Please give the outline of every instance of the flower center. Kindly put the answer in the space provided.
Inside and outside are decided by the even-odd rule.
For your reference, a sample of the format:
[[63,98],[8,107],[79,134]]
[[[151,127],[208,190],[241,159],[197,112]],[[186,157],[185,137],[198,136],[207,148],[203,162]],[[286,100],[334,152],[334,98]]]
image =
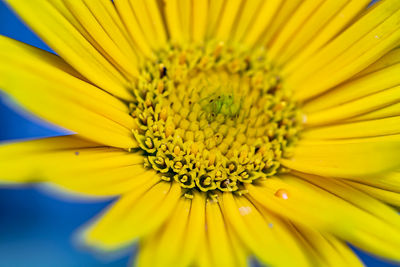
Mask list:
[[134,130],[134,134],[144,154],[146,167],[155,169],[163,180],[180,183],[181,187],[186,189],[189,196],[192,189],[211,193],[216,190],[225,191],[240,191],[245,183],[251,183],[258,179],[272,176],[283,170],[279,162],[280,158],[286,156],[291,146],[295,143],[301,125],[299,113],[296,103],[291,100],[290,93],[282,87],[279,76],[269,63],[264,50],[260,49],[250,51],[237,46],[229,46],[219,43],[210,42],[203,46],[191,46],[184,48],[171,45],[168,49],[158,52],[158,62],[147,62],[141,69],[142,79],[138,81],[135,90],[136,102],[130,104],[131,114],[136,120],[138,127]]

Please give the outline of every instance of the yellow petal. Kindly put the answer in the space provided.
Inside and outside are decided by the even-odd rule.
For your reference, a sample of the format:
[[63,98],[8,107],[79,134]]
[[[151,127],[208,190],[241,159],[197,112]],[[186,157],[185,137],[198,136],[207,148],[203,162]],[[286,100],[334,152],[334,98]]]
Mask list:
[[130,130],[136,127],[133,118],[129,115],[127,105],[105,92],[73,75],[74,71],[68,67],[63,60],[54,55],[7,38],[3,36],[0,40],[0,58],[3,63],[0,67],[0,87],[31,111],[44,118],[54,123],[78,133],[87,138],[108,145],[126,148],[137,147]]
[[[146,246],[151,246],[149,248],[152,252],[150,257],[145,257],[146,255],[141,256],[142,247],[139,248],[138,263],[136,264],[140,267],[151,266],[176,266],[172,264],[181,254],[181,248],[185,246],[182,242],[186,233],[186,228],[189,217],[191,202],[188,198],[180,198],[170,217],[160,229],[159,231],[150,236],[149,240],[146,242]],[[145,252],[146,248],[144,248]]]
[[115,24],[114,26],[111,18],[107,20],[107,12],[100,1],[95,2],[86,0],[87,1],[64,1],[65,5],[74,16],[96,42],[105,51],[104,56],[111,62],[131,80],[138,75],[138,60],[134,53],[129,45],[122,46],[120,45],[127,42],[124,37],[115,33],[121,32]]
[[205,242],[204,231],[205,225],[205,205],[206,201],[204,193],[194,194],[191,207],[186,229],[186,233],[184,237],[184,241],[182,243],[180,257],[176,258],[173,266],[181,267],[187,266],[195,259],[198,257],[198,253],[201,245]]
[[181,25],[179,9],[179,1],[177,0],[170,0],[165,2],[165,10],[166,20],[168,27],[171,41],[174,42],[182,43],[184,39],[183,29],[182,29]]
[[385,189],[381,188],[378,186],[374,186],[366,184],[364,184],[360,182],[347,181],[345,182],[361,191],[362,191],[376,199],[378,199],[384,202],[395,206],[400,207],[400,194],[398,191],[400,188],[398,187],[394,189],[389,189],[391,188]]
[[[205,204],[204,197],[199,194],[194,194],[193,199],[183,198],[179,200],[177,205],[167,222],[156,232],[144,242],[144,246],[149,246],[149,248],[144,247],[140,247],[138,259],[138,266],[189,266],[191,262],[195,259],[197,253],[200,249],[200,245],[203,237],[205,224],[204,217],[205,217],[204,208]],[[151,251],[151,255],[146,253],[147,249]]]
[[192,1],[180,0],[178,0],[178,14],[179,16],[181,29],[184,40],[189,41],[190,41],[191,32],[192,26],[191,22],[192,10]]
[[356,75],[356,77],[361,77],[372,73],[400,63],[400,48],[395,48],[377,61]]
[[198,0],[192,2],[192,8],[193,12],[191,24],[192,26],[191,33],[192,31],[192,39],[196,42],[202,43],[205,39],[206,32],[207,26],[209,7],[209,2],[206,0]]
[[[320,30],[324,29],[326,25],[348,2],[348,0],[327,0],[321,4],[296,32],[290,39],[281,49],[279,54],[275,58],[275,64],[282,65],[291,60],[295,55],[303,50],[303,48],[308,47],[309,43],[314,40],[314,37],[318,34]],[[271,47],[274,49],[275,45]]]
[[287,86],[291,88],[296,88],[295,97],[299,100],[304,100],[322,93],[351,77],[377,60],[395,47],[400,39],[400,33],[396,30],[400,22],[400,3],[395,0],[382,1],[383,2],[360,19],[330,43],[303,65],[299,66],[298,70],[286,79]]
[[[208,245],[207,239],[205,237],[204,240],[201,244],[201,246],[198,253],[198,258],[197,258],[195,266],[204,267],[211,267],[215,266],[213,262],[212,261],[210,253],[210,248]],[[203,230],[202,234],[206,233]]]
[[[246,186],[250,195],[261,205],[285,218],[289,219],[294,222],[323,232],[328,232],[361,248],[378,255],[399,261],[400,257],[398,253],[400,246],[400,231],[398,225],[399,218],[397,213],[393,212],[391,217],[381,218],[382,213],[389,214],[385,212],[378,211],[375,206],[369,210],[368,207],[359,208],[358,205],[362,202],[362,198],[358,200],[354,197],[348,201],[327,191],[298,178],[287,175],[279,178],[270,178],[261,183],[257,186],[251,185]],[[283,195],[276,193],[281,191],[285,191],[285,197],[279,197]],[[349,195],[352,191],[343,193]],[[358,203],[353,206],[353,202]]]
[[166,46],[166,34],[159,9],[156,0],[129,0],[131,7],[134,12],[134,15],[137,19],[138,23],[147,39],[148,44],[156,49],[160,49]]
[[[218,28],[218,23],[221,17],[221,13],[224,12],[224,0],[217,0],[213,1],[209,1],[210,5],[209,6],[209,12],[207,28],[206,34],[209,40],[215,38],[215,34]],[[167,18],[170,14],[171,13],[167,13]],[[172,0],[172,2],[176,1],[177,0]],[[167,5],[168,7],[168,2]]]
[[243,20],[246,19],[251,22],[250,18],[253,19],[254,19],[247,31],[244,33],[243,42],[248,45],[252,46],[256,43],[269,27],[273,19],[280,7],[284,1],[280,0],[274,0],[272,1],[263,1],[260,7],[257,8],[254,12],[254,14],[250,15],[252,17],[248,18],[243,18]]
[[279,34],[299,7],[304,1],[302,0],[292,0],[290,1],[284,1],[280,8],[277,11],[273,19],[273,21],[266,30],[260,38],[258,43],[267,45],[268,48],[275,39]]
[[231,40],[238,43],[242,40],[244,35],[245,35],[247,30],[249,30],[251,26],[254,26],[254,20],[256,16],[257,18],[258,12],[259,10],[262,5],[262,0],[253,0],[251,1],[244,1],[241,10],[238,15],[239,15],[239,17],[237,21],[237,28],[236,26],[233,30],[232,28]]
[[314,229],[300,225],[296,225],[296,228],[303,237],[305,242],[309,244],[309,250],[308,253],[313,253],[318,259],[320,266],[338,266],[336,267],[345,266],[364,266],[360,260],[357,257],[345,243],[332,236],[328,234],[323,234]]
[[[384,107],[371,112],[360,115],[347,120],[345,120],[349,122],[352,121],[361,121],[368,120],[381,119],[389,117],[400,116],[400,103],[397,103],[393,102],[396,104],[389,104],[389,106]],[[393,98],[391,99],[396,99],[392,96]]]
[[94,196],[108,196],[120,194],[124,192],[129,191],[142,184],[146,179],[142,176],[146,173],[143,168],[143,156],[136,153],[130,153],[119,149],[115,149],[107,147],[81,139],[75,135],[36,140],[4,145],[0,146],[0,162],[1,169],[0,178],[1,182],[8,184],[27,182],[50,182],[59,188],[77,193]]
[[151,170],[145,170],[142,163],[127,166],[98,169],[80,171],[72,174],[68,177],[60,175],[59,176],[55,175],[55,179],[51,179],[51,189],[54,189],[63,193],[70,193],[73,195],[79,194],[83,196],[96,197],[108,197],[117,196],[131,191],[139,187],[141,187],[149,181],[149,177],[154,176],[154,172]]
[[153,59],[156,58],[152,49],[154,48],[153,44],[148,40],[144,34],[143,30],[141,29],[140,24],[135,15],[129,0],[118,0],[114,4],[131,38],[140,51],[143,56]]
[[224,7],[223,7],[222,11],[219,16],[220,16],[219,21],[217,25],[217,29],[214,37],[218,40],[222,41],[226,41],[229,40],[230,34],[230,32],[234,25],[235,20],[239,12],[239,8],[241,7],[242,0],[231,0],[229,1],[225,1]]
[[128,84],[125,78],[79,31],[51,2],[38,0],[30,1],[7,0],[6,2],[26,21],[28,25],[38,33],[54,51],[62,57],[72,66],[93,83],[118,96],[129,100],[133,99],[132,95],[128,92],[127,88]]
[[226,222],[222,214],[221,209],[218,203],[214,201],[209,200],[206,204],[206,222],[207,226],[206,231],[207,244],[209,247],[210,258],[213,266],[239,266],[240,261],[239,261],[234,252],[232,243],[230,235],[227,231]]
[[275,59],[279,54],[279,53],[284,46],[299,30],[319,7],[324,1],[322,0],[306,0],[299,6],[289,19],[285,26],[280,31],[277,37],[273,42],[270,47],[268,52],[269,56]]
[[296,173],[298,176],[307,181],[311,184],[313,184],[345,200],[355,206],[361,209],[366,211],[374,216],[383,220],[387,220],[389,224],[400,229],[400,217],[397,212],[397,211],[372,197],[353,187],[348,185],[347,181],[337,179],[320,177],[316,176],[307,175],[307,174]]
[[361,267],[365,265],[362,262],[354,252],[350,248],[344,241],[340,240],[337,238],[328,234],[323,235],[325,238],[338,253],[343,259],[345,263],[344,266],[346,265],[351,266],[355,266]]
[[374,187],[383,189],[389,191],[400,193],[400,171],[396,169],[396,170],[375,176],[367,179],[364,177],[357,177],[353,179],[352,180]]
[[358,1],[351,1],[347,3],[345,7],[335,14],[334,18],[333,18],[322,28],[318,34],[311,39],[309,43],[293,58],[284,65],[282,71],[282,75],[286,76],[290,73],[294,72],[300,64],[304,63],[314,53],[315,53],[331,40],[346,27],[363,11],[365,11],[366,7],[370,4],[371,0],[360,0]]
[[170,183],[160,182],[154,185],[154,180],[150,179],[146,186],[142,186],[131,192],[124,195],[96,222],[85,231],[83,238],[86,243],[104,250],[112,250],[121,248],[130,244],[136,240],[156,230],[164,223],[175,207],[181,195],[180,191],[180,186],[176,183]]
[[387,113],[392,114],[396,110],[392,110],[397,106],[394,105],[386,111],[382,110],[382,113],[380,113],[380,108],[397,103],[400,98],[400,85],[395,87],[391,88],[351,101],[323,110],[307,113],[305,123],[310,126],[317,125],[324,125],[348,119],[357,119],[357,116],[367,116],[371,112],[377,113],[377,116]]
[[325,126],[313,128],[306,130],[302,133],[302,138],[310,140],[319,140],[321,139],[326,140],[343,139],[358,138],[380,136],[387,135],[400,134],[400,116],[381,119],[375,120],[371,120],[356,122],[350,122],[341,124],[337,124],[330,126]]
[[293,156],[289,159],[282,159],[281,162],[284,166],[301,172],[325,176],[329,176],[347,178],[351,178],[363,176],[369,176],[382,173],[396,168],[400,163],[398,160],[397,151],[400,145],[400,135],[394,135],[392,136],[376,137],[344,140],[308,141],[304,140],[299,142],[293,149]]
[[304,110],[306,113],[310,113],[336,107],[342,104],[346,104],[351,101],[355,101],[363,97],[366,97],[372,94],[380,92],[386,89],[392,88],[400,85],[400,79],[397,74],[400,70],[400,64],[395,64],[393,65],[357,79],[347,82],[332,90],[326,94],[311,101],[305,105]]
[[[230,192],[223,194],[223,207],[224,215],[236,233],[246,246],[254,253],[257,258],[267,265],[274,266],[309,266],[308,260],[304,256],[304,252],[300,249],[299,245],[283,223],[270,214],[266,219],[258,212],[256,207],[252,203],[242,196],[238,197],[234,197]],[[291,254],[291,258],[286,256]]]

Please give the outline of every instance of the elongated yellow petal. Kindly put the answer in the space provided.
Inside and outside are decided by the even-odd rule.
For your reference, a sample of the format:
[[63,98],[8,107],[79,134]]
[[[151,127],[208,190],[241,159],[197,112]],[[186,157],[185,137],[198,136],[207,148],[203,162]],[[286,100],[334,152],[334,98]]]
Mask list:
[[[326,25],[349,1],[347,0],[327,0],[322,3],[313,13],[310,17],[293,36],[288,42],[286,42],[280,53],[275,57],[276,59],[275,64],[282,65],[291,60],[297,53],[302,51],[305,46],[306,48],[309,44],[319,32],[320,30],[324,29]],[[273,45],[272,49],[275,47]]]
[[360,40],[392,15],[400,6],[396,0],[381,1],[375,8],[370,9],[368,13],[363,16],[341,34],[329,43],[304,64],[301,70],[296,71],[290,78],[293,79],[302,77],[303,79],[326,64],[332,61]]
[[217,0],[213,1],[209,1],[210,5],[209,6],[209,17],[207,28],[207,35],[208,39],[212,39],[215,38],[215,34],[218,29],[218,24],[222,16],[221,15],[223,11],[224,13],[225,0]]
[[344,104],[375,93],[400,85],[400,79],[397,74],[400,70],[400,64],[396,64],[357,79],[345,83],[322,96],[317,98],[314,100],[307,103],[303,110],[307,113],[318,111],[325,109],[339,106],[340,104]]
[[281,163],[289,168],[307,173],[320,175],[347,178],[352,178],[360,176],[370,176],[395,169],[400,163],[397,159],[397,150],[400,145],[400,135],[376,137],[367,138],[342,140],[300,141],[293,150],[293,156],[289,159],[282,159]]
[[165,9],[166,19],[169,31],[171,41],[174,42],[182,43],[184,39],[183,30],[181,26],[179,10],[178,8],[179,8],[178,0],[169,0],[165,2]]
[[209,248],[210,257],[213,264],[212,266],[239,266],[239,262],[233,250],[232,242],[230,238],[230,234],[227,232],[226,221],[225,221],[218,203],[213,201],[207,201],[206,206],[206,224],[207,222],[206,236]]
[[400,171],[396,169],[396,170],[382,174],[374,176],[375,177],[369,177],[367,180],[366,177],[357,177],[353,179],[351,179],[351,181],[355,181],[358,183],[369,185],[373,187],[380,188],[389,191],[400,193]]
[[56,8],[46,1],[20,1],[10,0],[6,1],[52,48],[72,66],[93,83],[118,96],[129,100],[134,99],[127,89],[128,83],[121,73],[98,51],[92,45]]
[[180,0],[178,0],[178,12],[182,34],[183,37],[185,41],[190,41],[191,32],[192,26],[192,18],[191,20],[192,14],[192,1]]
[[[396,30],[399,26],[400,8],[399,2],[389,0],[383,2],[354,24],[338,37],[313,57],[297,71],[292,75],[287,78],[287,87],[296,88],[295,97],[300,100],[304,100],[317,95],[344,81],[374,62],[391,50],[397,45],[400,37],[400,33]],[[320,80],[315,83],[316,76]]]
[[296,71],[297,67],[303,62],[307,61],[308,57],[319,50],[324,45],[331,40],[346,27],[350,24],[353,19],[363,11],[371,1],[367,0],[360,0],[358,1],[351,1],[342,9],[330,20],[312,40],[293,58],[284,65],[282,71],[282,75],[286,76],[290,73]]
[[31,111],[52,122],[78,133],[87,138],[108,145],[126,148],[137,146],[130,131],[135,127],[134,119],[128,114],[128,109],[126,105],[109,94],[74,76],[74,71],[67,66],[61,59],[51,54],[3,37],[0,40],[1,53],[0,58],[4,64],[0,66],[0,87]]
[[277,11],[274,17],[274,20],[262,35],[258,43],[262,45],[267,45],[265,46],[270,47],[271,43],[275,40],[281,31],[299,7],[304,0],[292,0],[290,1],[284,1],[280,8]]
[[348,184],[364,192],[374,198],[377,199],[394,206],[400,207],[400,193],[395,191],[396,190],[385,189],[357,182],[350,181],[346,181]]
[[284,1],[280,0],[274,0],[272,1],[264,1],[259,9],[255,11],[253,16],[256,16],[255,20],[251,24],[251,25],[246,33],[245,31],[243,40],[245,44],[252,46],[259,40],[261,35],[267,30],[270,24],[277,12],[277,11]]
[[114,149],[84,140],[75,135],[42,139],[11,144],[7,144],[0,146],[0,164],[1,168],[0,179],[2,183],[49,182],[69,191],[77,192],[81,194],[96,196],[107,196],[119,194],[133,189],[144,181],[140,176],[144,172],[142,155],[135,153],[131,153],[118,149]]
[[119,15],[121,18],[125,27],[130,35],[131,41],[132,39],[140,51],[142,55],[149,58],[154,59],[155,57],[153,49],[154,47],[152,43],[147,40],[133,11],[129,0],[119,0],[114,3]]
[[364,265],[355,253],[350,248],[346,243],[339,239],[335,237],[328,234],[323,235],[327,241],[333,246],[338,253],[343,259],[345,263],[344,265],[352,266],[356,266],[360,267],[364,266]]
[[198,251],[200,250],[200,246],[205,242],[205,238],[204,231],[206,223],[205,222],[205,212],[206,200],[204,194],[200,193],[201,194],[194,194],[190,210],[190,213],[187,224],[186,231],[180,252],[181,252],[179,257],[175,258],[174,265],[172,266],[182,267],[187,266],[198,257]]
[[400,103],[395,103],[397,104],[392,104],[383,108],[374,111],[358,116],[352,118],[346,121],[349,121],[347,122],[354,121],[361,121],[368,120],[381,119],[389,117],[400,116]]
[[[265,264],[273,266],[289,266],[293,265],[300,266],[309,266],[308,260],[304,256],[304,254],[299,247],[297,241],[293,239],[290,233],[286,228],[284,224],[272,216],[265,218],[258,212],[256,207],[249,201],[243,197],[234,197],[230,192],[223,194],[223,207],[224,215],[239,237],[250,250]],[[291,258],[286,256],[291,254]]]
[[[344,103],[340,105],[331,107],[324,110],[310,112],[306,115],[306,119],[305,123],[310,126],[315,125],[324,125],[349,119],[354,118],[361,115],[367,116],[371,112],[380,113],[379,109],[388,105],[394,105],[386,111],[382,110],[383,114],[388,111],[389,115],[397,110],[392,110],[397,106],[392,104],[398,103],[400,96],[400,85],[392,88],[380,91],[380,92],[362,97],[358,99]],[[349,94],[351,94],[351,90],[349,89]]]
[[181,249],[185,246],[182,242],[186,233],[186,229],[189,217],[191,206],[191,200],[182,197],[178,202],[170,218],[162,228],[148,239],[151,239],[145,244],[151,247],[150,249],[152,252],[151,257],[141,257],[139,249],[138,264],[139,267],[144,266],[176,266],[172,264],[181,256]]
[[[114,197],[131,191],[146,184],[154,174],[151,170],[144,170],[142,162],[131,165],[133,161],[130,159],[131,162],[121,162],[121,157],[115,157],[111,159],[107,159],[107,163],[116,159],[120,161],[118,164],[116,161],[112,167],[100,169],[95,167],[88,166],[88,168],[83,170],[78,170],[75,172],[64,172],[66,175],[54,175],[55,179],[49,179],[51,182],[51,188],[64,192],[70,192],[75,195],[78,194],[91,197]],[[105,161],[99,161],[100,165]],[[123,165],[120,168],[117,164]]]
[[205,37],[206,33],[208,19],[209,5],[209,1],[205,0],[196,0],[198,1],[193,1],[192,6],[193,14],[191,20],[192,29],[191,30],[192,39],[196,42],[200,43],[205,41]]
[[325,1],[321,0],[307,0],[303,2],[289,19],[289,20],[271,45],[268,52],[270,56],[274,59],[276,58],[281,50],[288,41],[294,36],[301,26],[305,24],[306,22],[315,11]]
[[229,40],[230,36],[231,29],[233,28],[234,23],[239,11],[239,9],[242,3],[242,0],[232,0],[228,1],[225,1],[225,5],[222,11],[219,16],[220,16],[220,20],[217,26],[217,29],[215,34],[215,38],[222,41],[226,41]]
[[147,40],[148,44],[156,49],[161,49],[166,43],[166,35],[164,27],[162,21],[159,9],[157,5],[156,0],[129,0],[132,9],[140,27],[143,33]]
[[384,69],[389,67],[400,63],[400,48],[395,48],[377,61],[359,73],[355,76],[356,78],[364,76]]
[[9,157],[19,157],[24,155],[28,153],[33,154],[39,151],[49,152],[53,151],[70,149],[81,148],[95,148],[104,147],[100,144],[98,144],[82,138],[78,135],[65,135],[67,136],[62,136],[45,138],[32,140],[25,140],[15,143],[1,143],[1,154],[0,158],[5,159]]
[[313,184],[345,200],[355,206],[363,210],[365,210],[369,213],[380,219],[388,221],[388,223],[398,228],[400,227],[400,217],[396,211],[392,208],[379,201],[365,193],[350,186],[349,186],[347,181],[339,180],[340,179],[327,178],[298,173],[295,174],[307,181],[311,184]]
[[[212,261],[210,253],[210,248],[208,245],[207,239],[205,237],[204,240],[202,243],[198,253],[198,257],[196,261],[196,265],[200,267],[211,267],[215,266]],[[204,229],[202,232],[203,236],[205,233]]]
[[254,26],[254,20],[257,15],[259,10],[262,5],[262,1],[260,0],[254,0],[250,1],[244,1],[241,10],[238,15],[239,15],[237,22],[237,27],[236,27],[232,30],[231,39],[234,42],[240,42],[248,29],[249,29],[250,26]]
[[302,133],[302,138],[307,139],[311,139],[316,140],[323,139],[325,140],[358,138],[367,137],[371,137],[387,135],[400,134],[400,117],[396,117],[391,117],[382,119],[365,121],[344,123],[331,126],[325,126],[314,128],[307,130]]
[[296,225],[297,230],[299,231],[304,238],[305,242],[309,244],[309,249],[314,251],[317,258],[319,258],[321,266],[355,266],[362,267],[363,265],[361,261],[357,257],[345,243],[332,236],[328,234],[323,234],[311,228],[300,225]]
[[[290,176],[284,176],[279,178],[270,178],[266,180],[258,186],[248,185],[249,194],[258,202],[266,208],[274,212],[299,224],[324,232],[328,232],[361,248],[379,255],[396,260],[400,260],[398,253],[400,245],[400,232],[398,226],[394,226],[399,220],[398,215],[394,212],[394,217],[386,218],[377,217],[375,213],[380,212],[373,208],[374,213],[370,214],[368,209],[364,210],[341,198],[303,180]],[[359,204],[361,200],[351,199]],[[350,192],[342,192],[347,195]],[[286,193],[278,193],[282,191]],[[392,220],[396,220],[395,224]]]
[[[121,197],[114,206],[107,211],[97,222],[86,230],[83,237],[86,243],[104,250],[111,250],[120,248],[130,244],[136,240],[158,229],[170,215],[180,197],[180,186],[176,183],[169,183],[161,182],[155,185],[151,178],[147,185],[138,187],[137,189]],[[150,189],[153,184],[154,186]]]
[[111,34],[120,31],[116,26],[112,27],[112,23],[104,21],[107,17],[107,13],[102,10],[103,5],[99,2],[89,1],[64,1],[65,5],[80,23],[98,44],[100,44],[105,53],[105,57],[117,67],[131,80],[138,75],[137,65],[138,61],[134,53],[129,46],[123,47],[127,50],[123,50],[119,43],[125,39],[121,36],[117,39],[112,39]]

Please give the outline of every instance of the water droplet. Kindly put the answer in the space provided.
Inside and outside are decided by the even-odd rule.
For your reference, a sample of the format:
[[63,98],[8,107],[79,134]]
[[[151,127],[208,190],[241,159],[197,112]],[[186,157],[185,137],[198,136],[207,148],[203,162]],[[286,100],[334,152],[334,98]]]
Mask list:
[[239,211],[242,216],[244,216],[250,213],[251,211],[251,207],[247,207],[241,206],[243,207],[239,207]]
[[289,198],[288,193],[286,190],[282,189],[278,189],[275,193],[275,196],[285,200]]
[[307,115],[303,114],[302,117],[302,122],[304,123],[308,122],[306,121],[308,120]]

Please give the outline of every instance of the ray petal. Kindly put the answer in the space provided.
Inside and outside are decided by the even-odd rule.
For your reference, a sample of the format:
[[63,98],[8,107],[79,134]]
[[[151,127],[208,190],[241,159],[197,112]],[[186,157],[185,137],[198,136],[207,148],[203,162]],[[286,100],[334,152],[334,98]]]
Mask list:
[[62,57],[72,66],[90,81],[99,86],[105,89],[116,96],[130,100],[134,99],[127,89],[128,83],[126,79],[105,57],[101,52],[97,50],[89,40],[85,38],[85,33],[79,31],[80,29],[75,27],[74,23],[64,16],[63,11],[56,8],[63,5],[58,1],[42,1],[38,0],[30,1],[7,0],[6,2],[22,17],[27,24],[39,34],[54,51]]
[[[223,193],[223,205],[224,215],[244,244],[265,264],[273,266],[289,266],[293,265],[300,266],[309,266],[308,260],[304,257],[304,253],[300,248],[298,243],[292,238],[291,234],[282,222],[270,215],[265,219],[253,204],[242,196],[238,197],[234,197],[231,193]],[[292,257],[286,257],[289,253]]]
[[293,149],[293,156],[289,159],[282,159],[281,163],[288,168],[302,172],[324,176],[339,177],[343,178],[366,177],[392,170],[398,167],[400,163],[398,160],[397,151],[400,144],[400,135],[393,135],[391,136],[385,136],[355,139],[341,140],[301,140]]
[[0,147],[0,162],[1,170],[0,179],[3,184],[12,185],[22,183],[41,182],[50,183],[53,187],[71,192],[89,196],[112,196],[126,192],[144,183],[149,173],[143,169],[143,156],[139,154],[103,146],[99,144],[84,140],[74,134],[70,136],[62,136],[10,144],[5,144]]
[[213,266],[240,266],[240,262],[236,254],[235,254],[230,233],[228,233],[228,227],[226,227],[226,220],[223,215],[219,203],[211,200],[210,200],[206,204],[206,243],[209,248],[210,258]]
[[367,67],[376,61],[397,46],[400,39],[400,34],[397,30],[400,24],[400,2],[393,0],[383,1],[373,8],[334,40],[328,44],[303,65],[299,66],[298,70],[287,78],[287,86],[291,88],[296,88],[295,97],[299,100],[305,100],[318,95],[341,83]]
[[79,78],[79,75],[60,58],[52,54],[4,37],[0,37],[0,58],[3,63],[0,67],[0,87],[28,109],[38,115],[52,122],[75,132],[91,140],[108,145],[125,148],[136,147],[136,143],[131,132],[135,124],[133,118],[129,115],[127,106],[123,103],[109,94]]
[[83,238],[86,243],[104,250],[113,250],[125,247],[133,242],[137,239],[147,235],[153,231],[155,231],[164,223],[175,207],[181,195],[181,191],[180,186],[176,183],[172,183],[160,182],[154,185],[153,179],[149,179],[149,182],[133,191],[122,196],[109,210],[84,232]]
[[[249,193],[255,200],[266,208],[299,224],[324,232],[330,233],[363,249],[386,258],[400,261],[398,251],[400,247],[399,215],[393,210],[390,217],[381,218],[382,213],[374,207],[369,210],[367,206],[360,207],[361,199],[355,200],[357,196],[353,196],[351,200],[342,198],[303,180],[290,175],[287,175],[280,178],[270,178],[258,186],[251,185],[247,186]],[[285,191],[285,197],[281,197],[282,194],[276,194],[281,191]],[[343,193],[350,195],[351,191]]]

